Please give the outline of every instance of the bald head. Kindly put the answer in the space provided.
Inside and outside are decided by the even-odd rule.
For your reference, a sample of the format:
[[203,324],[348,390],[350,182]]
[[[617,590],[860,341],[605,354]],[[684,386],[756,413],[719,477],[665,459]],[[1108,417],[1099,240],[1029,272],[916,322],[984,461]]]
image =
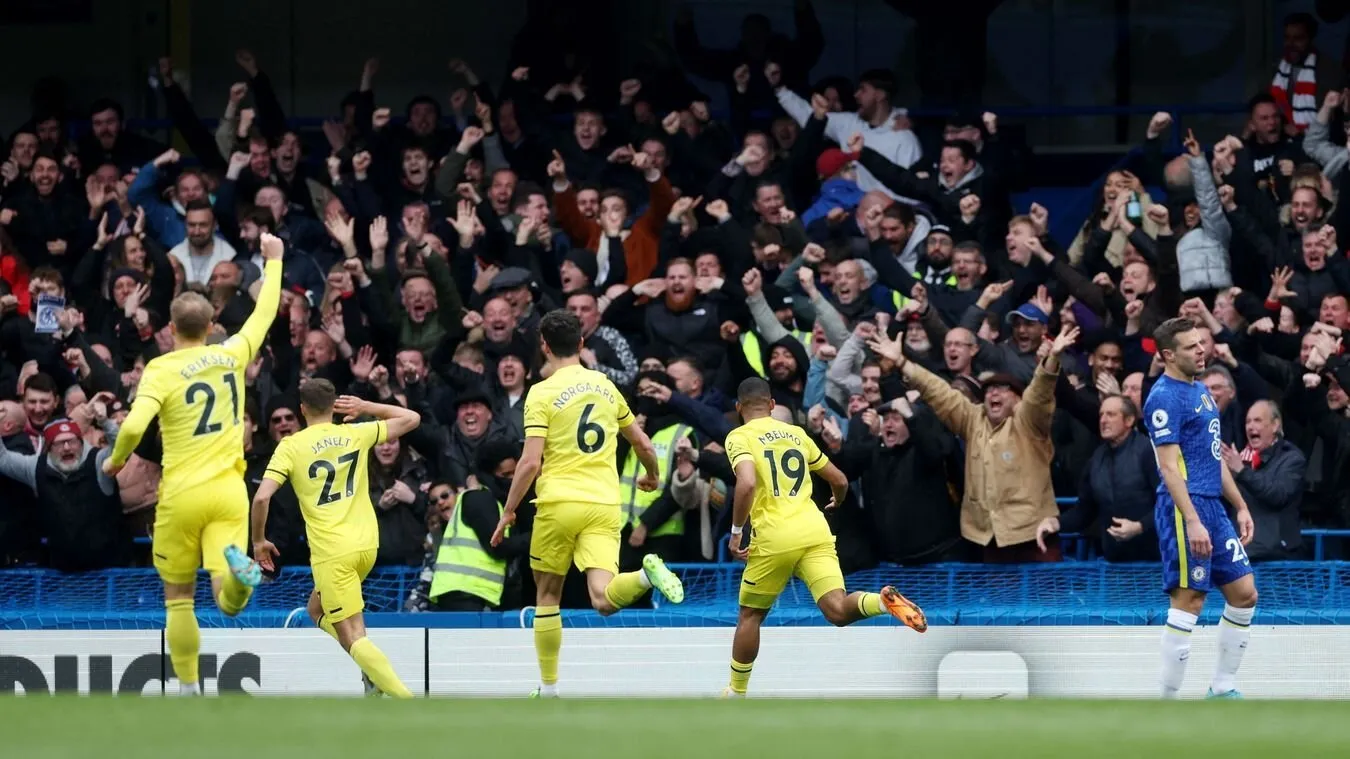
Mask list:
[[20,403],[13,401],[0,401],[0,437],[7,437],[23,430],[27,423],[26,413]]

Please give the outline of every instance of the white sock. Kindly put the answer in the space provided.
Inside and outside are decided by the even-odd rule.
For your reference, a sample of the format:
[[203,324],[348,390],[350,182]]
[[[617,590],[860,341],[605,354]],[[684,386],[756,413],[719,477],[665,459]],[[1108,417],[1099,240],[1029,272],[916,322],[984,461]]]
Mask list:
[[198,683],[180,683],[180,696],[196,696],[201,695],[200,686]]
[[1162,699],[1176,699],[1184,680],[1185,671],[1190,652],[1192,632],[1197,621],[1197,616],[1180,609],[1173,608],[1169,610],[1161,641],[1162,666],[1161,671],[1161,683]]
[[1236,674],[1239,668],[1250,637],[1250,625],[1254,615],[1254,607],[1240,609],[1226,604],[1218,629],[1218,642],[1219,652],[1217,665],[1210,689],[1217,695],[1236,689]]
[[543,697],[556,697],[558,694],[557,684],[540,684],[540,695]]
[[646,589],[651,589],[653,586],[650,578],[645,570],[639,572],[639,580],[642,587]]

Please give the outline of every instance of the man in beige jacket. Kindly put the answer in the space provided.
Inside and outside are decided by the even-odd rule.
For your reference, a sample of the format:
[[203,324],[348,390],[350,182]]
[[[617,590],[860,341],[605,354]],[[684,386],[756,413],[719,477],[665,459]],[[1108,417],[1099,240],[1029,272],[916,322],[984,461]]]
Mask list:
[[984,383],[984,405],[973,403],[944,380],[901,355],[900,343],[880,336],[870,344],[874,351],[896,362],[909,385],[916,390],[947,427],[964,440],[966,452],[965,491],[961,516],[961,535],[982,548],[986,563],[1058,561],[1062,558],[1057,542],[1042,553],[1036,543],[1036,528],[1041,519],[1058,515],[1051,482],[1050,466],[1054,451],[1050,435],[1060,354],[1078,339],[1077,327],[1061,333],[1049,343],[1026,391],[1017,379],[1007,375],[996,375]]

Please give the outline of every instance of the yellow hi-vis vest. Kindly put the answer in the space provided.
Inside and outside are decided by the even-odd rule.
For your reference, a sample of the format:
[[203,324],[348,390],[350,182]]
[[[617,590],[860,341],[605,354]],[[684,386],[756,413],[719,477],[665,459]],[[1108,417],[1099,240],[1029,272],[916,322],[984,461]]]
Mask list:
[[[762,378],[767,378],[764,362],[764,357],[762,345],[759,336],[753,331],[741,332],[740,339],[741,348],[750,367]],[[796,330],[789,330],[790,335],[796,339],[809,351],[812,336],[811,332]]]
[[[505,582],[507,561],[492,558],[482,546],[476,533],[463,522],[462,512],[464,492],[457,497],[452,523],[446,526],[436,557],[429,597],[434,599],[446,593],[458,591],[480,598],[493,607],[500,604]],[[497,502],[499,515],[503,509],[502,503]]]
[[[676,424],[664,428],[650,436],[660,465],[660,488],[649,492],[637,488],[637,480],[643,470],[637,454],[630,447],[620,477],[621,494],[624,499],[622,505],[628,517],[628,524],[636,526],[647,509],[662,495],[670,481],[674,468],[676,442],[691,433],[691,426]],[[684,518],[682,509],[663,524],[650,531],[647,536],[654,537],[670,535],[682,535],[684,531]]]
[[[911,299],[907,296],[897,291],[893,291],[893,296],[892,301],[897,311],[903,308]],[[952,287],[956,286],[957,280],[954,274],[950,274],[943,280],[943,284]],[[912,277],[917,280],[922,280],[922,276],[917,271],[912,273]]]

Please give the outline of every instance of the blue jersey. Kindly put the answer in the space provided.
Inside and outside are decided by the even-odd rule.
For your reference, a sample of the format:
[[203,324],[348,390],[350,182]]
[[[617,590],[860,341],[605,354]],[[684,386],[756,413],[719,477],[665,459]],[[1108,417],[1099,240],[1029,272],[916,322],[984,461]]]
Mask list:
[[[1186,481],[1187,491],[1191,496],[1222,497],[1220,420],[1217,405],[1203,383],[1176,380],[1164,374],[1153,386],[1145,403],[1144,412],[1154,450],[1163,445],[1178,445],[1180,449],[1179,469]],[[1165,482],[1160,481],[1157,492],[1160,497],[1168,495]]]

